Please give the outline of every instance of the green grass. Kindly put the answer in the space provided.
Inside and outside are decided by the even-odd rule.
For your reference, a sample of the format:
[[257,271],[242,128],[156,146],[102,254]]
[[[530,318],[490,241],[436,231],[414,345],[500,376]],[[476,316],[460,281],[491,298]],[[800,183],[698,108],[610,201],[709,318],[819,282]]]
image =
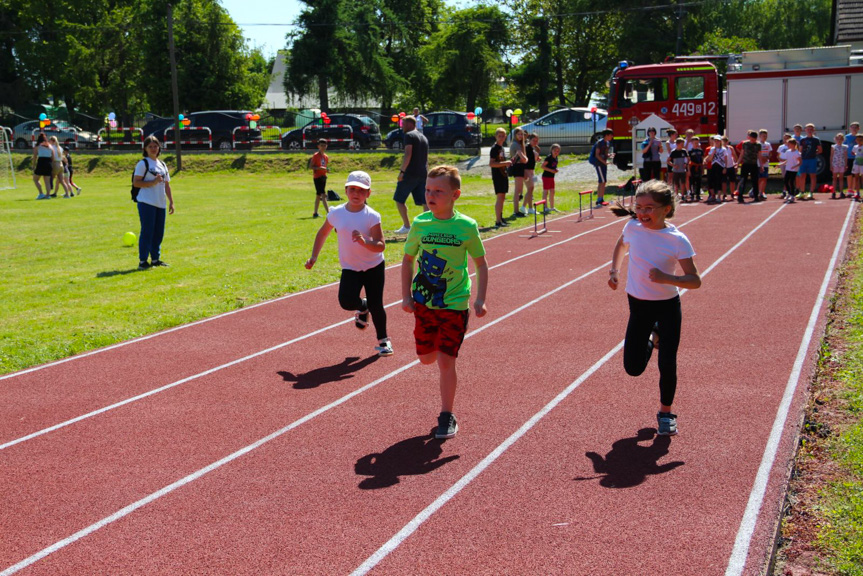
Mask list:
[[[305,155],[183,156],[184,171],[172,178],[177,213],[169,217],[162,255],[171,267],[137,272],[137,247],[125,247],[121,241],[125,231],[139,232],[137,211],[129,196],[131,170],[139,155],[88,156],[76,153],[76,182],[84,188],[82,197],[35,201],[36,192],[27,173],[18,173],[18,189],[0,192],[0,332],[0,373],[7,373],[337,280],[340,273],[334,239],[330,238],[313,272],[303,269],[320,222],[311,218],[314,195]],[[330,188],[341,192],[348,171],[359,168],[371,171],[374,189],[369,204],[382,214],[385,232],[401,226],[392,198],[400,155],[362,154],[332,154]],[[458,208],[485,227],[494,223],[491,179],[467,176]],[[388,263],[401,260],[401,246],[389,232]],[[562,210],[577,208],[577,198],[560,190],[557,204]],[[16,164],[25,170],[30,158],[15,157]],[[454,162],[457,157],[432,157],[431,162]],[[170,167],[172,156],[164,155]]]
[[823,488],[822,529],[817,537],[817,543],[824,552],[826,561],[840,574],[850,576],[863,576],[863,251],[859,251],[855,262],[849,267],[851,272],[848,288],[849,301],[846,333],[847,345],[841,357],[834,359],[841,367],[835,376],[842,384],[842,399],[846,413],[850,418],[850,423],[830,445],[830,458],[840,466],[842,479]]

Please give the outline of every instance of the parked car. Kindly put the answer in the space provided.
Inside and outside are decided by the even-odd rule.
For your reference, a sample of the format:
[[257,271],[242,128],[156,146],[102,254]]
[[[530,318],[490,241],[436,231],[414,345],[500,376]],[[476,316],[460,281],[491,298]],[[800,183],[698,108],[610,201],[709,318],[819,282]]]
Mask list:
[[147,122],[142,129],[144,138],[154,134],[160,141],[164,141],[164,133],[165,129],[171,126],[174,120],[170,118],[156,118]]
[[[69,148],[97,148],[99,139],[98,135],[82,129],[63,120],[58,120],[41,129],[48,137],[56,136],[62,145]],[[38,133],[40,129],[38,119],[17,124],[13,129],[13,140],[15,148],[20,149],[32,148],[33,143],[32,135],[34,130]]]
[[[592,116],[590,108],[577,107],[556,110],[545,115],[533,122],[521,126],[527,133],[536,133],[545,147],[557,142],[561,146],[591,144],[599,138],[607,123],[607,110],[597,109],[595,122]],[[512,140],[512,132],[509,138],[510,143]]]
[[[235,110],[218,110],[214,111],[202,111],[190,113],[184,116],[190,121],[188,128],[198,128],[205,127],[210,129],[212,137],[212,150],[229,151],[233,149],[234,135],[234,129],[240,127],[249,127],[249,121],[245,118],[247,114],[253,114],[253,111]],[[165,132],[174,125],[173,118],[156,118],[146,123],[142,129],[144,137],[152,135],[158,138],[161,142],[165,143]],[[261,131],[257,129],[236,131],[237,148],[249,149],[261,145],[262,141]],[[185,146],[191,149],[209,147],[201,144],[191,144]]]
[[[480,128],[473,122],[469,121],[466,113],[446,111],[429,113],[424,115],[428,120],[423,126],[423,133],[429,142],[430,147],[456,148],[479,147],[481,140]],[[386,139],[386,147],[393,149],[402,149],[404,136],[401,128],[389,132]]]
[[[281,136],[281,149],[302,149],[305,141],[305,148],[314,148],[316,139],[325,138],[332,140],[352,139],[346,142],[331,142],[329,148],[336,148],[343,147],[353,149],[379,148],[382,144],[380,130],[378,124],[367,116],[356,114],[329,114],[330,123],[325,125],[321,119],[316,119],[299,128],[289,131]],[[351,126],[349,130],[343,126]]]

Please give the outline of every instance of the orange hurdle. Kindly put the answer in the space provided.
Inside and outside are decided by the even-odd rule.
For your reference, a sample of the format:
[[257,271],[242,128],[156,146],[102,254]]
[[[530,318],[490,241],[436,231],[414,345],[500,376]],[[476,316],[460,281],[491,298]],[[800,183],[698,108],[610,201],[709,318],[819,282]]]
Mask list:
[[[577,221],[580,222],[586,219],[591,219],[594,217],[593,210],[593,190],[587,190],[579,193],[579,217]],[[582,199],[585,195],[589,195],[589,211],[587,216],[585,218],[583,215]]]

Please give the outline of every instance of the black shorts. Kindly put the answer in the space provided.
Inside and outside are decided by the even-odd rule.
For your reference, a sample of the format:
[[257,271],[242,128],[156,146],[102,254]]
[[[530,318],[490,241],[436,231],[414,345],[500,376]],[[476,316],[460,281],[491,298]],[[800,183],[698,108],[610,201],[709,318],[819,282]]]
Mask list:
[[321,176],[313,179],[315,187],[315,191],[317,196],[326,196],[326,188],[327,176]]
[[679,173],[681,172],[672,172],[672,182],[674,186],[684,186],[686,182],[686,172]]
[[492,168],[492,179],[493,181],[495,194],[501,194],[506,195],[509,190],[509,181],[507,177],[501,173],[501,171],[497,168]]
[[523,178],[525,174],[524,175],[525,169],[525,164],[523,163],[512,164],[511,173],[512,177],[517,178]]

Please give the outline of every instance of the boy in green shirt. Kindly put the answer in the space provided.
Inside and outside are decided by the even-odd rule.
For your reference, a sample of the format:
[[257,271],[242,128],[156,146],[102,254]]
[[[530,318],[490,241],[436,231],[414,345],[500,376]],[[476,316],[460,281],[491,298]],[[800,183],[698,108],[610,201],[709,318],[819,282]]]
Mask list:
[[[415,338],[418,357],[423,365],[437,362],[440,372],[441,410],[434,438],[445,439],[454,437],[459,429],[452,409],[457,385],[456,359],[467,329],[471,283],[467,266],[467,255],[473,257],[477,275],[478,285],[474,308],[477,317],[484,317],[488,275],[485,253],[476,221],[455,211],[454,204],[460,195],[461,180],[458,169],[451,166],[438,166],[427,174],[425,196],[429,210],[414,219],[406,240],[402,269],[402,309],[415,315]],[[414,262],[419,254],[419,266],[415,274]]]

